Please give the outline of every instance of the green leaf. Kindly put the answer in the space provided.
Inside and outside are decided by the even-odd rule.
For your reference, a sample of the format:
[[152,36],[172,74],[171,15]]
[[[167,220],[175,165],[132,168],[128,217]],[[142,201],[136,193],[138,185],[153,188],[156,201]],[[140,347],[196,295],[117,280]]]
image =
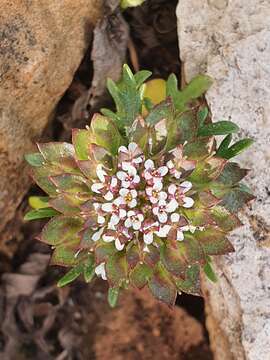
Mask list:
[[50,179],[55,186],[56,186],[59,191],[65,192],[76,195],[80,193],[90,194],[90,188],[86,182],[85,178],[84,177],[71,174],[60,174],[62,175],[52,176],[51,175]]
[[26,161],[32,166],[34,167],[38,167],[43,165],[44,163],[44,157],[39,153],[33,153],[31,154],[27,154],[24,156]]
[[216,180],[218,183],[221,183],[227,186],[231,186],[234,185],[240,181],[247,175],[248,171],[247,169],[241,169],[239,165],[238,164],[233,162],[228,162],[225,166],[223,170],[219,176]]
[[228,134],[222,141],[220,144],[219,149],[218,147],[216,154],[218,155],[216,156],[225,157],[223,156],[224,154],[227,150],[231,142],[232,138],[232,134]]
[[166,95],[172,97],[173,100],[175,100],[178,94],[178,81],[176,76],[174,75],[176,74],[171,74],[168,78],[166,85]]
[[221,135],[234,133],[239,131],[239,127],[237,125],[230,121],[221,121],[213,123],[212,123],[201,126],[198,131],[198,136],[206,136]]
[[139,87],[152,75],[152,72],[147,70],[142,70],[140,71],[135,74],[134,73],[134,78],[136,82],[138,88]]
[[156,268],[153,275],[150,280],[148,284],[150,290],[154,297],[159,300],[165,303],[169,306],[172,307],[175,303],[177,293],[176,290],[175,286],[172,280],[172,279],[167,271],[163,266],[159,264]]
[[56,247],[54,251],[53,252],[50,263],[52,265],[66,266],[67,267],[72,266],[76,266],[78,263],[78,259],[76,258],[76,254],[78,250],[77,247],[71,246],[62,245],[57,247]]
[[254,142],[254,140],[250,138],[245,138],[247,139],[243,139],[235,143],[225,151],[224,150],[221,154],[221,156],[227,159],[230,159],[234,157],[242,152],[252,145]]
[[147,284],[153,273],[153,271],[150,267],[143,263],[138,263],[135,267],[130,273],[130,280],[132,285],[140,289],[141,289]]
[[57,286],[59,287],[63,287],[69,284],[79,277],[83,270],[83,266],[81,263],[70,270],[58,281]]
[[[108,89],[115,102],[116,106],[116,114],[112,116],[111,112],[110,118],[113,118],[117,125],[120,130],[124,131],[129,128],[137,116],[141,113],[143,94],[143,84],[139,89],[136,81],[134,76],[128,66],[125,64],[123,67],[123,72],[121,80],[116,84],[110,79],[108,79],[107,84]],[[103,114],[105,109],[102,109]]]
[[78,234],[80,230],[82,230],[83,223],[83,219],[76,217],[70,217],[62,215],[53,218],[46,224],[42,231],[40,240],[50,245],[56,246],[60,244],[66,243],[70,244],[79,243],[79,236]]
[[88,160],[89,158],[89,147],[92,142],[93,144],[93,135],[91,131],[87,129],[73,129],[72,132],[72,140],[75,150],[76,154],[76,158],[79,160]]
[[53,209],[48,207],[49,208],[43,208],[35,210],[32,210],[26,213],[24,217],[24,220],[27,221],[40,219],[45,218],[49,218],[55,216],[59,214],[59,212]]
[[95,259],[97,264],[100,264],[101,262],[105,262],[109,259],[107,258],[113,257],[113,255],[117,253],[117,251],[115,247],[114,242],[106,243],[108,242],[99,241],[96,247],[95,252]]
[[90,255],[89,255],[86,261],[84,262],[83,267],[83,272],[84,280],[87,282],[85,283],[90,283],[94,277],[95,275],[95,267],[94,256]]
[[120,290],[119,287],[110,287],[108,291],[108,302],[110,306],[110,307],[114,308],[117,304]]
[[135,7],[140,5],[146,0],[121,0],[121,5],[122,9],[125,9],[129,7]]
[[48,143],[44,143],[42,145],[41,143],[37,144],[39,149],[45,160],[51,163],[56,163],[60,162],[63,158],[73,158],[75,153],[73,145],[68,143],[62,142],[52,142]]
[[201,245],[206,255],[221,255],[226,254],[230,252],[234,252],[234,249],[232,245],[226,237],[224,232],[221,231],[214,227],[209,227],[202,231],[196,231],[194,235]]
[[161,248],[161,260],[167,270],[172,274],[177,277],[184,277],[186,270],[187,266],[187,262],[184,249],[183,248],[182,244],[178,243],[176,243],[174,247],[169,244],[165,245],[165,243]]
[[240,186],[242,185],[238,185],[237,187],[231,188],[233,189],[227,191],[223,197],[221,202],[220,205],[225,207],[227,209],[232,213],[236,213],[237,212],[248,202],[254,199],[255,198],[251,193],[246,191],[247,190]]
[[39,209],[48,207],[49,197],[45,196],[31,196],[28,198],[28,202],[30,206],[34,209]]
[[147,124],[152,125],[153,125],[157,124],[160,120],[165,119],[169,116],[168,115],[172,113],[172,102],[168,99],[164,101],[155,106],[148,115],[145,120]]
[[79,207],[79,206],[83,201],[79,201],[79,196],[75,196],[68,194],[60,194],[60,195],[55,198],[54,198],[49,201],[49,205],[53,207],[56,210],[63,214],[68,215],[75,215],[80,213],[81,211]]
[[93,142],[98,145],[108,150],[112,155],[116,155],[121,144],[123,144],[123,141],[119,132],[114,122],[108,118],[103,116],[99,114],[95,114],[91,122],[91,127],[94,137]]
[[120,287],[123,282],[127,280],[127,260],[125,254],[121,252],[117,252],[117,253],[110,257],[109,257],[105,266],[106,272],[108,279],[109,283],[114,287]]
[[168,80],[167,85],[167,94],[172,97],[175,108],[181,112],[186,110],[186,104],[191,101],[196,99],[203,95],[209,88],[212,84],[212,80],[209,76],[205,75],[199,75],[193,78],[189,84],[181,91],[176,92],[177,84],[177,80],[175,76],[171,75]]
[[213,219],[218,227],[222,230],[226,232],[232,231],[233,230],[242,225],[241,221],[239,219],[235,214],[231,214],[228,210],[221,206],[215,206],[214,208],[210,210],[212,219]]
[[219,280],[218,279],[210,263],[208,261],[204,266],[203,268],[204,272],[209,280],[215,283]]
[[198,111],[197,115],[198,119],[198,123],[199,127],[203,127],[202,126],[207,118],[209,112],[207,107],[203,107],[202,109]]
[[188,294],[191,294],[197,296],[202,296],[201,292],[200,273],[200,269],[199,265],[194,264],[189,266],[186,272],[185,280],[175,279],[175,281],[178,291],[182,291]]

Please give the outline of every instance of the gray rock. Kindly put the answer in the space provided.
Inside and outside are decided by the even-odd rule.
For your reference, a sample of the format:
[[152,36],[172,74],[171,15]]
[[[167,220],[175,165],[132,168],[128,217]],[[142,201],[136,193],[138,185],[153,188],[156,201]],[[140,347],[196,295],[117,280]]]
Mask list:
[[89,43],[92,29],[101,13],[102,0],[68,0],[60,2],[56,0],[31,1],[27,0],[16,1],[2,0],[0,4],[0,166],[1,170],[0,179],[0,232],[2,236],[2,251],[4,246],[3,241],[7,241],[12,234],[12,224],[8,224],[11,231],[6,231],[6,225],[13,218],[15,211],[30,183],[23,158],[24,154],[33,149],[34,142],[38,139],[52,115],[57,103],[72,81],[73,75],[80,63]]
[[205,280],[204,285],[207,307],[207,325],[210,333],[211,343],[216,359],[221,360],[237,359],[260,360],[269,359],[270,349],[270,208],[270,55],[270,8],[268,0],[219,0],[181,0],[177,8],[180,54],[187,82],[198,72],[205,72],[214,78],[215,82],[206,97],[213,116],[213,121],[230,118],[242,128],[239,138],[252,136],[256,141],[252,148],[238,157],[240,163],[251,170],[246,182],[258,198],[239,215],[245,226],[233,232],[230,238],[236,249],[236,253],[215,259],[215,268],[220,277],[218,284],[211,284]]

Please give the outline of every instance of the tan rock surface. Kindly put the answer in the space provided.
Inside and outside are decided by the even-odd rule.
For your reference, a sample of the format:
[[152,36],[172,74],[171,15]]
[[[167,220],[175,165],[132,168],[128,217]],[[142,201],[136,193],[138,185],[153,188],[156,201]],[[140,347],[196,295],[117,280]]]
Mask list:
[[240,215],[244,226],[233,233],[230,238],[236,249],[235,254],[216,259],[215,266],[220,278],[219,283],[213,285],[205,281],[204,290],[207,298],[208,326],[212,346],[217,360],[262,360],[269,358],[270,350],[270,250],[269,246],[270,216],[270,194],[269,190],[270,170],[270,115],[270,8],[268,0],[216,0],[180,0],[178,7],[180,57],[184,64],[184,72],[188,80],[197,73],[206,72],[215,79],[215,83],[206,96],[214,120],[226,119],[230,118],[242,128],[240,137],[253,137],[256,141],[252,148],[236,159],[244,166],[252,169],[246,181],[258,198]]
[[13,217],[17,206],[28,187],[29,181],[23,159],[24,154],[32,149],[34,142],[38,139],[53,113],[57,103],[69,85],[78,66],[89,44],[92,29],[101,13],[101,0],[65,0],[61,1],[53,0],[32,1],[28,0],[1,0],[0,5],[0,166],[1,170],[0,179],[0,235],[2,232],[2,241],[7,239],[6,225]]

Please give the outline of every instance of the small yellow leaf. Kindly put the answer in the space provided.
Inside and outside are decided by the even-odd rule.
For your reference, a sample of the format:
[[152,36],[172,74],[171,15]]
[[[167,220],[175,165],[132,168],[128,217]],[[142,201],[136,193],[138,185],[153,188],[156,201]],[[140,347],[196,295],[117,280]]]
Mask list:
[[[146,98],[150,99],[153,105],[156,105],[161,102],[165,100],[166,96],[166,81],[163,79],[158,78],[160,79],[154,79],[147,82],[146,81],[146,86],[144,94],[144,98]],[[143,116],[147,115],[148,111],[144,106],[142,112]]]

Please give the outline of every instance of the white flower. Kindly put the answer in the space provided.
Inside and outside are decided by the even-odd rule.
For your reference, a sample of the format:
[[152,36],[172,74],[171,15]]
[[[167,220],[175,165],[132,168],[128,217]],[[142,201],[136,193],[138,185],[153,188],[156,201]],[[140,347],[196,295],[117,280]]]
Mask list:
[[167,194],[167,193],[163,191],[159,191],[155,189],[153,188],[155,187],[146,187],[146,189],[145,191],[148,196],[150,201],[152,204],[156,204],[159,200],[166,200],[168,195]]
[[98,164],[96,172],[98,177],[101,182],[92,184],[91,189],[94,192],[99,194],[103,194],[104,199],[108,201],[111,201],[114,197],[114,193],[117,189],[118,182],[116,177],[114,176],[110,177],[103,168],[101,164]]
[[101,207],[104,212],[111,214],[111,217],[109,222],[108,227],[111,228],[119,223],[120,220],[126,217],[126,210],[121,207],[123,203],[122,202],[120,198],[118,198],[114,200],[113,203],[103,203]]
[[191,189],[192,187],[192,183],[188,181],[185,181],[178,186],[174,185],[176,184],[171,184],[168,188],[168,193],[170,194],[170,198],[173,199],[174,199],[182,206],[186,208],[190,208],[193,206],[194,202],[194,200],[190,197],[185,196],[185,193]]
[[168,203],[164,200],[160,200],[153,208],[153,214],[157,216],[160,223],[166,223],[168,219],[168,213],[172,213],[173,212],[177,209],[178,205],[177,201],[175,199],[171,199]]
[[145,221],[144,222],[142,226],[143,238],[145,244],[148,245],[152,243],[153,242],[153,238],[154,232],[155,234],[158,229],[159,225],[157,221],[151,220],[150,219]]
[[124,146],[122,146],[118,149],[120,165],[120,167],[123,162],[130,162],[131,164],[132,165],[136,167],[137,166],[141,163],[143,162],[144,158],[142,150],[139,147],[136,143],[132,142],[128,145],[128,148]]
[[161,190],[163,186],[162,182],[163,178],[168,172],[168,170],[167,166],[162,166],[156,169],[153,160],[149,159],[145,161],[144,165],[145,169],[143,173],[143,175],[148,184],[152,186],[157,190]]
[[127,242],[131,240],[131,236],[128,230],[128,229],[123,226],[120,226],[116,228],[118,229],[111,230],[107,230],[107,231],[103,236],[103,240],[106,242],[110,242],[115,241],[115,246],[118,251],[124,250],[123,249],[124,247]]
[[126,171],[118,171],[116,175],[117,177],[121,182],[122,187],[127,188],[132,187],[136,187],[136,185],[140,182],[140,178],[138,174],[137,176],[137,172],[136,168],[129,163],[125,162],[123,162],[122,165],[122,169]]
[[107,280],[107,278],[105,268],[105,262],[102,262],[102,263],[98,265],[95,269],[95,271],[96,275],[101,277],[103,280]]
[[169,173],[177,179],[180,179],[182,174],[182,172],[176,169],[176,168],[172,160],[169,160],[166,164],[167,168],[168,166],[169,172]]
[[130,228],[132,227],[135,230],[139,230],[141,227],[142,223],[144,219],[144,217],[142,213],[133,211],[134,210],[129,210],[127,214],[127,218],[125,221],[125,227]]
[[101,228],[97,231],[94,233],[93,232],[92,239],[93,241],[97,241],[100,240],[102,234],[104,230],[104,227]]
[[121,188],[119,192],[120,197],[118,198],[121,203],[124,204],[128,205],[128,207],[133,208],[137,205],[137,199],[136,201],[137,196],[137,192],[135,189],[131,189]]
[[102,206],[102,204],[100,203],[93,203],[93,206],[97,214],[97,223],[100,224],[104,224],[105,222],[105,217],[103,216],[104,214],[101,208]]
[[180,241],[184,240],[184,236],[183,231],[186,231],[186,226],[182,226],[180,223],[180,216],[178,213],[175,213],[171,214],[169,223],[164,225],[161,225],[159,229],[156,233],[158,237],[164,238],[168,237],[169,239],[174,240]]

